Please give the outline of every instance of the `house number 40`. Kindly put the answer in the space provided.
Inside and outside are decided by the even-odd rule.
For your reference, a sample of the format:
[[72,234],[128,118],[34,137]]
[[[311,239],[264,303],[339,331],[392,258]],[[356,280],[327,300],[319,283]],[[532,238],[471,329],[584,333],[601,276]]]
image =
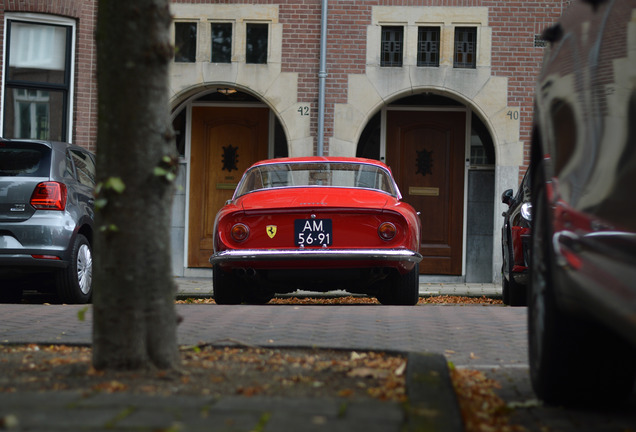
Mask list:
[[298,111],[301,116],[308,116],[309,114],[309,106],[300,106],[297,111]]

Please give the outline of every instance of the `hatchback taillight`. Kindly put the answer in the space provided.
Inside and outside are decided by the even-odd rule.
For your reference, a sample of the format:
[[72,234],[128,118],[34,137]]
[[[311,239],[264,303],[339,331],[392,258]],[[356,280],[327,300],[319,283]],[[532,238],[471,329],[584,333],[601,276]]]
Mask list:
[[30,203],[34,208],[42,210],[64,210],[65,208],[67,197],[67,190],[66,185],[56,182],[42,182],[37,185],[31,197]]

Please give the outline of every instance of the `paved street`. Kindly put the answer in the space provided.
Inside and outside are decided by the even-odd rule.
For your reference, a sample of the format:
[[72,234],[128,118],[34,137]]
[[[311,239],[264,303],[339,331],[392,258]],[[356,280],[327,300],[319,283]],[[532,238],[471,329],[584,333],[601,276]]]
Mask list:
[[[201,341],[218,344],[240,343],[259,346],[296,347],[312,346],[330,348],[367,349],[432,352],[444,353],[455,365],[478,366],[500,365],[515,366],[526,364],[526,312],[524,308],[469,306],[441,306],[393,307],[370,305],[348,306],[259,306],[177,305],[177,312],[184,318],[178,328],[179,344],[195,344]],[[0,305],[2,320],[0,327],[0,343],[39,342],[54,342],[70,344],[90,344],[92,315],[88,310],[85,322],[78,323],[78,312],[85,306],[57,305]]]

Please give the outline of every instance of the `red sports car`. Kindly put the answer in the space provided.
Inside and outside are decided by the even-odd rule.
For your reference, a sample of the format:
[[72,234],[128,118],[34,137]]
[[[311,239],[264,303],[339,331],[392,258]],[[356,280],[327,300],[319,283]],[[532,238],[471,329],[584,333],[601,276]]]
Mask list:
[[388,167],[379,161],[357,158],[321,157],[303,157],[266,160],[256,163],[245,172],[232,198],[217,214],[214,227],[214,253],[210,259],[213,269],[213,285],[215,301],[220,304],[266,303],[277,293],[290,293],[299,289],[324,292],[338,289],[375,296],[384,304],[413,305],[418,302],[419,250],[421,226],[418,213],[408,204],[401,201],[401,195]]

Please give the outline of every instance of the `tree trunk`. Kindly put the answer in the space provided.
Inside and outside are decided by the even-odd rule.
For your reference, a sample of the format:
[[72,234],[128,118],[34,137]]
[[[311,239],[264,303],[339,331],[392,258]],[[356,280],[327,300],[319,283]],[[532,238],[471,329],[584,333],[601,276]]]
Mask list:
[[171,18],[168,0],[99,0],[96,38],[97,48],[98,106],[99,113],[97,151],[98,186],[96,203],[94,284],[93,365],[96,369],[139,369],[153,366],[164,369],[177,367],[179,359],[176,336],[177,318],[174,304],[176,289],[171,270],[170,235],[171,208],[177,160],[173,133],[169,118],[168,83],[168,66],[173,54],[169,36]]

